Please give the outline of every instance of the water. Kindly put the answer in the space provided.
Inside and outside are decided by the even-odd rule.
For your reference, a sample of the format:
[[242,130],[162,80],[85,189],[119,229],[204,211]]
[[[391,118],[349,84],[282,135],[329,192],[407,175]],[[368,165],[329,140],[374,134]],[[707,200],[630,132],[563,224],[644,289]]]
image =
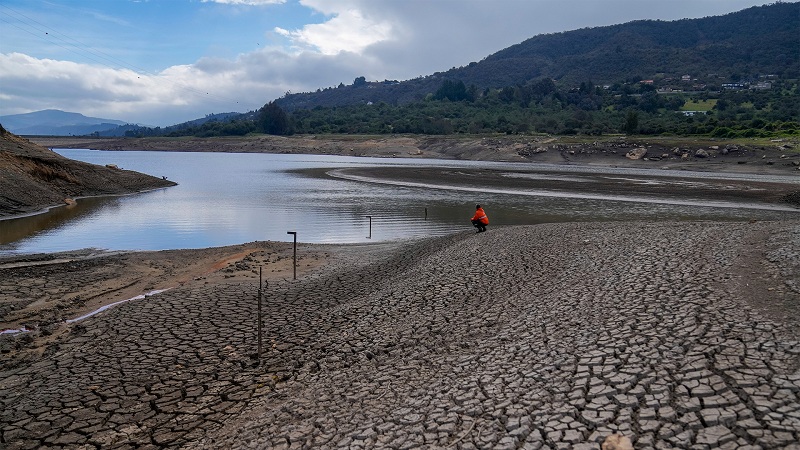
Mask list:
[[[492,226],[549,222],[635,219],[664,220],[696,219],[729,220],[799,218],[799,211],[775,211],[725,207],[706,203],[632,202],[598,196],[553,197],[529,192],[457,188],[445,189],[426,184],[404,185],[375,183],[362,179],[332,178],[324,174],[332,169],[360,166],[420,164],[453,167],[512,167],[505,163],[369,158],[305,155],[151,152],[125,152],[61,149],[58,153],[73,159],[99,164],[111,164],[176,181],[179,186],[128,196],[82,199],[73,207],[59,207],[46,214],[0,221],[0,254],[52,252],[90,248],[113,250],[153,250],[223,246],[259,240],[291,241],[288,231],[296,231],[299,242],[320,243],[348,243],[389,240],[438,235],[471,229],[469,222],[476,202],[486,204]],[[569,173],[570,168],[559,167],[562,177],[577,176]],[[614,169],[622,175],[636,172],[623,169]],[[680,172],[681,176],[692,177],[692,173]]]

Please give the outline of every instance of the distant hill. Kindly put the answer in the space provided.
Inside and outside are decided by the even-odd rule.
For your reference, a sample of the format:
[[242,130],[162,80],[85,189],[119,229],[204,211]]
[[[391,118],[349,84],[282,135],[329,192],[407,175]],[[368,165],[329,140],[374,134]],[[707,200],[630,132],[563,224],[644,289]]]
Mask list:
[[444,80],[457,80],[480,89],[522,85],[536,79],[551,78],[561,86],[572,87],[590,81],[597,85],[611,84],[646,79],[680,79],[685,75],[704,83],[722,83],[753,79],[761,75],[770,75],[782,78],[800,78],[800,2],[754,7],[722,16],[674,21],[637,21],[619,25],[585,29],[537,36],[462,67],[403,82],[391,81],[366,82],[357,78],[354,84],[307,93],[290,94],[277,100],[277,104],[287,111],[381,102],[393,105],[400,105],[420,100],[437,90]]
[[0,122],[6,130],[18,135],[51,135],[55,136],[86,135],[116,128],[121,125],[125,126],[126,122],[117,120],[88,117],[78,113],[50,109],[23,114],[0,116]]
[[92,135],[98,137],[116,137],[135,136],[139,135],[145,130],[158,134],[162,134],[198,126],[210,122],[225,122],[238,118],[249,117],[237,112],[232,112],[209,114],[201,118],[162,128],[152,128],[117,120],[88,117],[78,113],[50,109],[23,114],[0,116],[0,124],[7,130],[18,135],[43,136],[85,136]]
[[125,194],[175,185],[174,182],[128,170],[85,163],[66,158],[48,149],[8,132],[0,126],[0,210],[0,217],[12,215],[36,212],[52,206],[63,205],[71,199],[84,196],[113,195]]

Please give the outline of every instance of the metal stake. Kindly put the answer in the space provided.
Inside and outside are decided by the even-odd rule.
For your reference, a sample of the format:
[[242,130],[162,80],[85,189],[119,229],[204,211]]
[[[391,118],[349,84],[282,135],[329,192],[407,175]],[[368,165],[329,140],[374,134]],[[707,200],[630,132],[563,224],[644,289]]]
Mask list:
[[294,236],[293,253],[293,279],[297,280],[296,279],[297,256],[297,232],[295,231],[288,231],[287,234],[290,234]]
[[369,218],[369,236],[366,238],[371,239],[372,220],[372,216],[370,215],[368,215],[367,218]]
[[261,359],[262,353],[262,268],[260,265],[259,270],[259,283],[258,294],[257,317],[258,322],[257,331],[258,353],[257,353],[259,364]]

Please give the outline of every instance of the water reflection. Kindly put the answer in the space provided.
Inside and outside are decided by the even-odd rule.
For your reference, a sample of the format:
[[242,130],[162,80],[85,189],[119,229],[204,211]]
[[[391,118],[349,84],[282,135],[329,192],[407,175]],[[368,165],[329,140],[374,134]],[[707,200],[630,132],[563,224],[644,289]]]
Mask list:
[[[258,240],[290,241],[285,231],[296,230],[300,242],[325,243],[367,242],[369,234],[368,216],[372,216],[372,242],[443,234],[472,230],[469,221],[476,203],[485,204],[493,226],[564,221],[698,219],[726,220],[798,218],[797,211],[757,211],[739,208],[718,208],[700,205],[672,205],[661,203],[629,203],[600,198],[572,198],[535,196],[497,190],[466,191],[425,186],[376,184],[365,180],[332,178],[325,173],[334,169],[358,166],[413,165],[433,165],[457,168],[503,167],[509,164],[476,162],[387,159],[300,155],[92,151],[87,150],[58,150],[64,156],[97,164],[110,164],[175,180],[180,184],[171,188],[123,197],[81,199],[74,208],[59,207],[46,214],[0,222],[0,253],[31,253],[93,248],[116,250],[153,250],[231,245]],[[580,174],[559,176],[580,179]]]
[[51,209],[46,213],[5,220],[0,223],[0,244],[7,244],[37,235],[41,233],[54,230],[71,222],[92,214],[99,208],[106,204],[119,203],[118,197],[105,197],[103,198],[85,198],[74,204],[55,207]]

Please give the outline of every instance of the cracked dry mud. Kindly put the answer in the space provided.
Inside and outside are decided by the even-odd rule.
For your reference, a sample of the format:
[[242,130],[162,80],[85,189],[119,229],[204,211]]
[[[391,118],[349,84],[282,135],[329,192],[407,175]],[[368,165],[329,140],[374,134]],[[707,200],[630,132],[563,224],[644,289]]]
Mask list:
[[467,233],[349,254],[349,260],[297,280],[274,283],[264,290],[264,352],[260,365],[256,359],[255,283],[183,286],[139,302],[128,303],[80,323],[38,362],[3,374],[0,384],[2,448],[455,448],[598,449],[606,436],[617,432],[632,438],[635,448],[747,449],[800,448],[800,345],[797,328],[800,311],[800,223],[674,223],[553,224],[489,229],[489,233]]

